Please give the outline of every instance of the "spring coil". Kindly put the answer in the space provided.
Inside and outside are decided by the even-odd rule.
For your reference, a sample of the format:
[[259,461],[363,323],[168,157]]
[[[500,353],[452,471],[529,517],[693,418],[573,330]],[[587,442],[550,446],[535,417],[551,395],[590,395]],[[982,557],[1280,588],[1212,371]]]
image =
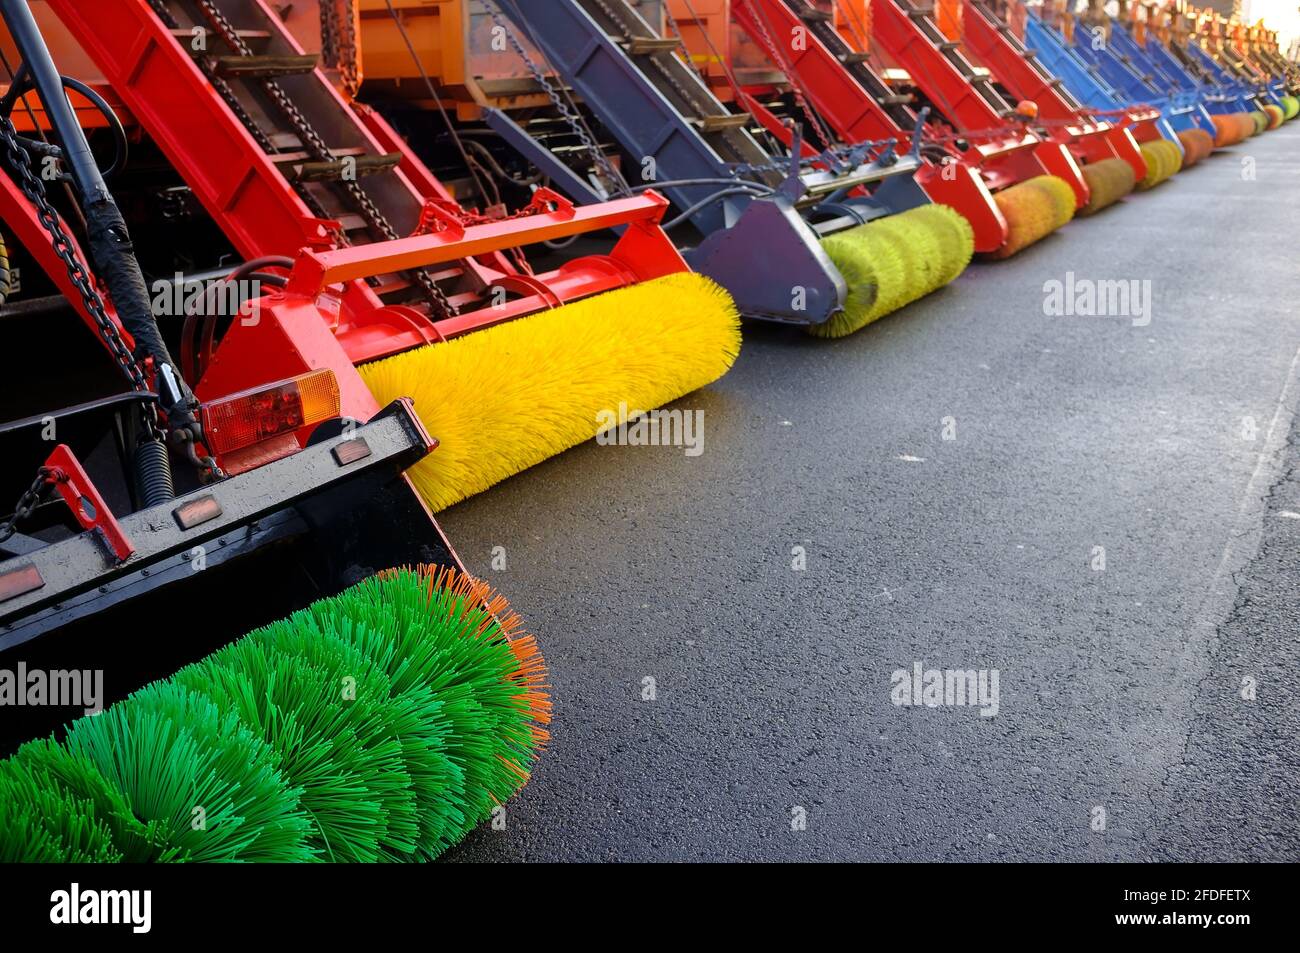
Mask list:
[[135,449],[133,457],[137,494],[142,507],[147,508],[174,500],[175,494],[167,447],[161,440],[142,440]]

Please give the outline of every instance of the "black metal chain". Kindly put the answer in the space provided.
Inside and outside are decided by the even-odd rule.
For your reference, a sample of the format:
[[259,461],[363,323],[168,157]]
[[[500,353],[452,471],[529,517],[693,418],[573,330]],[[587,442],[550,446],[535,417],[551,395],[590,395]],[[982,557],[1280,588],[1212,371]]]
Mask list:
[[522,61],[536,83],[542,88],[561,117],[575,134],[590,157],[596,169],[606,180],[610,190],[623,195],[631,195],[631,189],[589,132],[582,118],[557,90],[527,51],[498,6],[495,0],[483,0],[495,25],[507,39],[517,57]]
[[[237,97],[227,81],[217,71],[212,61],[205,57],[198,57],[195,62],[215,89],[239,119],[241,123],[268,154],[277,151],[275,146],[267,136],[254,121]],[[180,29],[179,23],[167,8],[165,0],[149,0],[151,8],[168,29],[174,31]]]
[[[268,155],[277,153],[279,149],[256,122],[244,106],[226,79],[219,74],[213,61],[207,57],[201,56],[195,59],[196,64],[242,125]],[[166,6],[166,0],[149,0],[151,8],[167,28],[174,31],[180,29],[179,23]],[[299,187],[295,190],[314,216],[322,220],[331,218],[316,197],[305,188]]]
[[[658,56],[651,56],[650,62],[661,77],[674,91],[688,108],[699,115],[703,110],[702,104],[687,89],[680,84]],[[616,25],[624,40],[630,42],[635,38],[625,20],[604,0],[592,0],[610,22]],[[686,50],[684,39],[679,35],[677,40],[679,48]],[[662,11],[671,19],[671,15],[666,5]]]
[[[45,184],[34,172],[29,155],[8,116],[0,116],[0,143],[4,146],[9,166],[17,176],[17,183],[35,210],[42,226],[50,236],[52,248],[64,265],[69,279],[78,292],[85,310],[91,315],[105,345],[134,390],[148,393],[149,385],[145,373],[124,341],[115,322],[108,317],[102,297],[91,281],[89,270],[81,259],[57,212],[48,200]],[[159,434],[156,407],[151,403],[145,413],[145,425],[150,437],[155,439]]]
[[807,100],[801,84],[791,63],[785,56],[770,32],[770,24],[764,12],[753,7],[749,0],[742,0],[759,33],[759,42],[776,65],[787,77],[793,98],[805,117],[811,130],[817,138],[822,149],[830,148],[835,138],[820,116]]
[[[333,162],[335,158],[327,143],[309,122],[277,81],[263,76],[259,83],[293,128],[305,148],[319,161]],[[375,203],[356,180],[342,180],[341,185],[371,228],[387,241],[401,238]],[[241,56],[250,57],[254,53],[227,17],[211,0],[196,0],[198,7],[213,30],[232,51]],[[454,316],[460,312],[442,291],[427,270],[419,269],[411,273],[426,299],[439,316]],[[257,136],[260,131],[250,115],[241,106],[235,111],[242,123]],[[165,23],[176,22],[167,11],[164,0],[150,0],[151,5]],[[268,153],[276,149],[262,132],[258,141]],[[327,216],[313,199],[308,204],[319,218]],[[236,98],[230,90],[228,101]]]
[[696,66],[689,47],[676,18],[671,11],[671,6],[665,2],[662,11],[666,25],[677,43],[681,57],[688,67],[698,75],[704,72]]
[[358,68],[357,41],[354,7],[352,0],[320,0],[322,51],[327,63],[338,70],[343,88],[349,99],[354,99],[360,91],[360,77]]
[[337,68],[339,65],[341,28],[339,23],[338,8],[334,0],[319,0],[319,10],[321,41],[321,53],[324,63],[328,66]]
[[[334,157],[327,142],[310,123],[279,83],[269,78],[261,77],[259,83],[292,126],[305,147],[319,161],[333,162]],[[345,179],[341,184],[368,224],[386,240],[395,240],[400,237],[378,207],[357,181]],[[234,52],[241,56],[252,56],[253,52],[230,21],[216,6],[213,0],[197,0],[200,9],[215,31]],[[411,272],[426,298],[440,316],[454,316],[459,312],[425,269],[418,269]]]
[[47,467],[43,466],[38,469],[36,478],[28,489],[20,496],[10,519],[0,525],[0,543],[4,543],[16,533],[17,524],[31,515],[36,509],[54,471]]

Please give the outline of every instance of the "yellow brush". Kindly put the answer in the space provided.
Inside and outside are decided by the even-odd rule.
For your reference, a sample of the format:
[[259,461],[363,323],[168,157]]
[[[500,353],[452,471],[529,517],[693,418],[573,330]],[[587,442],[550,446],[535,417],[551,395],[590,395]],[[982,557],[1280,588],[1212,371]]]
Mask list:
[[969,221],[950,206],[931,204],[916,208],[906,214],[907,220],[918,224],[930,231],[937,241],[940,249],[936,261],[935,288],[944,286],[962,274],[971,261],[974,250],[974,233]]
[[996,259],[1009,257],[1061,227],[1074,217],[1076,207],[1075,192],[1065,180],[1053,175],[1040,175],[994,194],[994,199],[1008,224],[1009,234],[1008,241],[998,250],[989,256]]
[[690,273],[678,273],[601,295],[357,368],[380,405],[407,395],[439,447],[410,471],[414,484],[433,510],[440,510],[609,429],[604,415],[619,415],[621,403],[632,413],[652,410],[723,376],[741,349],[739,315],[729,294],[709,279]]
[[1180,170],[1182,165],[1182,152],[1178,145],[1164,138],[1140,144],[1141,152],[1148,165],[1148,173],[1136,187],[1140,190],[1147,190],[1164,181]]
[[822,246],[846,282],[848,293],[844,310],[827,321],[807,328],[809,333],[821,337],[843,337],[950,282],[964,271],[973,253],[974,236],[969,222],[954,210],[943,205],[925,205],[823,238]]
[[1090,191],[1089,201],[1078,213],[1082,215],[1092,214],[1118,201],[1133,190],[1136,184],[1136,175],[1132,167],[1122,159],[1110,158],[1086,164],[1082,170]]

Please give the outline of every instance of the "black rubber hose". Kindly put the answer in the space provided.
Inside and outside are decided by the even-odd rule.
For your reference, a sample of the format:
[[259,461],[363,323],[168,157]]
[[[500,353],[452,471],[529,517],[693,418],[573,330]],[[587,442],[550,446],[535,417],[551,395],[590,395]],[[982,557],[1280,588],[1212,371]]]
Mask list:
[[243,263],[233,270],[227,277],[227,281],[235,281],[247,276],[250,272],[259,271],[263,269],[273,267],[291,271],[295,263],[292,258],[281,256],[263,256]]
[[[121,322],[135,340],[137,361],[152,357],[156,367],[177,367],[167,348],[152,313],[150,297],[123,218],[101,174],[80,123],[65,92],[63,77],[59,74],[33,14],[25,0],[0,0],[0,11],[63,150],[64,161],[76,185],[83,206],[91,264],[106,285]],[[162,409],[167,415],[169,428],[197,431],[198,425],[189,406],[194,398],[183,380],[178,380],[180,398]]]
[[170,355],[150,307],[151,299],[138,263],[126,224],[115,202],[110,199],[88,203],[84,210],[90,256],[96,271],[109,289],[120,320],[135,342],[135,355],[138,361],[152,356],[156,365],[177,366]]
[[110,179],[125,168],[129,159],[129,140],[121,119],[103,97],[89,85],[77,79],[63,76],[63,86],[74,90],[88,100],[104,116],[114,140],[114,158],[109,168],[101,174],[106,179]]

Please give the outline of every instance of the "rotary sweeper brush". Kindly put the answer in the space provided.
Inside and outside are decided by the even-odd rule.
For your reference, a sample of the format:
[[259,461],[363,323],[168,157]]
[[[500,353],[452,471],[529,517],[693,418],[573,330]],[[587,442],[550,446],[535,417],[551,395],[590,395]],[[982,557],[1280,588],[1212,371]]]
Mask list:
[[[848,8],[838,0],[826,10],[801,0],[741,0],[732,6],[732,16],[765,58],[776,63],[842,142],[852,143],[883,135],[920,135],[927,164],[917,179],[934,201],[950,205],[972,223],[976,251],[1005,258],[1062,227],[1088,199],[1088,185],[1066,146],[1040,138],[1008,104],[976,129],[949,114],[978,99],[987,111],[996,91],[964,61],[952,61],[953,44],[937,47],[926,32],[907,31],[903,38],[883,24],[882,7],[875,9],[869,38],[862,28],[840,30],[836,25],[854,22]],[[879,66],[882,47],[885,55],[905,66],[916,60],[909,72]],[[911,91],[895,91],[885,79],[913,84]],[[935,109],[946,121],[926,122]],[[775,41],[785,37],[798,37],[799,43]]]
[[[59,74],[26,0],[0,0],[8,89],[0,98],[0,219],[25,279],[0,309],[6,381],[0,429],[0,491],[19,502],[0,524],[0,690],[5,700],[0,749],[18,752],[0,764],[0,860],[12,861],[428,859],[455,843],[525,782],[550,720],[542,656],[504,600],[468,576],[404,473],[437,450],[407,398],[379,407],[310,299],[300,301],[292,323],[265,312],[282,337],[261,339],[297,372],[288,379],[263,376],[269,361],[247,357],[225,371],[232,386],[197,398],[177,363],[147,287],[128,229],[79,120],[78,110],[95,110],[115,174],[132,168],[120,119],[91,85]],[[141,684],[146,688],[69,727],[59,742],[36,741],[69,706],[94,711]],[[26,111],[31,137],[14,128],[14,111]],[[351,699],[339,695],[345,675],[359,687]],[[225,336],[239,335],[241,313]],[[42,359],[57,340],[57,358]]]
[[[1271,76],[1238,53],[1230,45],[1221,47],[1225,69],[1219,69],[1202,60],[1205,51],[1191,49],[1185,42],[1181,55],[1192,65],[1201,62],[1202,75],[1223,87],[1226,79],[1228,92],[1213,94],[1221,112],[1227,109],[1245,134],[1256,134],[1270,127],[1275,118],[1279,124],[1284,113],[1280,100],[1286,91],[1284,81],[1275,82]],[[1171,32],[1165,28],[1166,20],[1151,11],[1144,22],[1134,11],[1134,31],[1143,31],[1154,60],[1160,52],[1178,66],[1182,65],[1159,40]],[[1222,124],[1216,119],[1215,138],[1234,139],[1231,133],[1220,136],[1219,128]],[[1185,81],[1194,85],[1197,79],[1186,70],[1181,69]],[[1245,112],[1230,112],[1239,106],[1244,106]],[[1120,35],[1127,37],[1121,26]]]
[[[916,141],[905,133],[847,147],[822,142],[814,149],[801,134],[764,115],[789,137],[785,146],[762,128],[760,104],[745,103],[733,114],[683,59],[679,41],[663,33],[661,4],[600,0],[456,2],[432,6],[398,0],[390,8],[362,2],[354,61],[364,83],[361,94],[406,128],[422,129],[421,112],[433,122],[438,134],[460,141],[472,168],[483,168],[494,188],[509,189],[511,150],[577,201],[600,201],[653,189],[672,199],[676,214],[669,226],[693,268],[729,289],[746,317],[795,324],[818,336],[840,337],[938,288],[960,274],[970,259],[972,238],[964,220],[949,209],[934,207],[912,176],[924,165]],[[435,114],[444,97],[449,108]]]
[[[1223,107],[1216,95],[1206,95],[1158,44],[1153,47],[1148,37],[1144,46],[1129,37],[1123,25],[1107,19],[1087,27],[1057,3],[1044,3],[1028,9],[1016,0],[1007,8],[1020,14],[1015,19],[1044,65],[1060,74],[1073,93],[1095,108],[1127,111],[1134,120],[1134,134],[1140,143],[1162,138],[1179,143],[1179,133],[1199,129],[1211,135],[1213,131],[1210,113]],[[1138,114],[1154,114],[1155,122],[1138,121]]]
[[[517,632],[517,621],[487,587],[450,569],[389,571],[257,631],[69,728],[62,741],[30,741],[0,765],[0,860],[7,862],[365,862],[433,859],[456,843],[522,786],[545,739],[550,704],[540,686],[545,673],[533,639]],[[355,685],[355,696],[340,704],[339,684]],[[203,825],[194,824],[194,804],[203,805]]]
[[[643,412],[712,382],[726,371],[739,351],[738,316],[728,296],[709,280],[693,274],[658,225],[668,202],[651,192],[580,208],[546,188],[537,188],[517,212],[465,210],[377,113],[347,104],[277,16],[253,0],[135,0],[110,6],[48,1],[246,264],[230,275],[235,281],[262,272],[270,292],[249,303],[252,319],[228,324],[198,309],[186,323],[181,364],[200,397],[320,366],[315,343],[327,336],[346,371],[372,387],[344,394],[343,414],[367,420],[375,405],[409,395],[441,452],[415,469],[417,485],[436,511],[596,435],[610,407]],[[519,249],[612,228],[620,232],[608,253],[575,258],[546,273],[535,271]]]
[[1118,18],[1109,18],[1113,36],[1122,51],[1128,49],[1131,61],[1136,61],[1149,77],[1160,82],[1161,89],[1168,95],[1169,111],[1178,115],[1178,109],[1190,107],[1189,114],[1194,120],[1194,125],[1182,120],[1172,124],[1183,153],[1182,167],[1187,168],[1196,164],[1211,154],[1216,147],[1217,130],[1210,105],[1222,98],[1200,88],[1196,79],[1188,73],[1162,40],[1165,15],[1155,4],[1132,4],[1127,7],[1128,23],[1124,23],[1125,3],[1120,3]]

